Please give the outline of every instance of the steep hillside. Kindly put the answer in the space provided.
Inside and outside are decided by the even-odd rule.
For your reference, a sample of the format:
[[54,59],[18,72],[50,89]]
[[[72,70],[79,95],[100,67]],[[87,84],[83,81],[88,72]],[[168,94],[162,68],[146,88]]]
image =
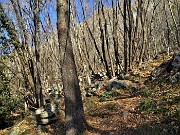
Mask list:
[[[148,135],[178,135],[180,132],[180,94],[180,84],[179,80],[173,83],[167,81],[163,81],[161,77],[156,78],[156,81],[153,81],[149,78],[152,71],[161,65],[163,61],[163,57],[160,57],[152,62],[146,63],[128,75],[128,80],[124,80],[128,86],[128,88],[122,89],[115,89],[109,90],[105,87],[97,91],[95,96],[85,97],[84,102],[84,107],[86,118],[91,128],[84,133],[87,135]],[[37,128],[34,120],[32,116],[28,116],[22,121],[14,126],[4,130],[0,130],[0,134],[8,135],[33,135],[37,134],[41,135],[45,134],[54,135],[64,135],[63,111],[61,115],[56,123],[47,126],[43,126],[43,130],[41,131]],[[166,57],[167,60],[171,57]]]

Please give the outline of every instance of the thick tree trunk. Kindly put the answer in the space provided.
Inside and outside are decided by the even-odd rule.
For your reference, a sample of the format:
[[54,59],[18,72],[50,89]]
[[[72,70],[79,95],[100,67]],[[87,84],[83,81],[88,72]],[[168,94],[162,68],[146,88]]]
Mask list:
[[73,52],[72,45],[69,32],[70,31],[69,24],[69,13],[68,8],[69,10],[68,4],[69,4],[67,0],[57,0],[57,14],[58,22],[57,26],[58,30],[58,35],[59,43],[61,51],[61,57],[62,75],[63,87],[65,99],[65,110],[66,130],[66,134],[69,135],[79,135],[87,126],[87,124],[84,115],[82,99],[77,74],[76,66],[75,64]]

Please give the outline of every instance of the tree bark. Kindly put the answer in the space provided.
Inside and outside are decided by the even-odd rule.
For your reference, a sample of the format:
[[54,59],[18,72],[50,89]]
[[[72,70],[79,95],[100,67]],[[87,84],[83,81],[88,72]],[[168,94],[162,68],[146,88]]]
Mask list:
[[69,135],[76,135],[80,134],[86,129],[87,125],[84,115],[83,105],[82,100],[81,93],[78,80],[76,67],[73,54],[72,43],[70,37],[70,27],[69,22],[70,20],[68,6],[69,4],[67,0],[57,0],[57,16],[58,20],[57,24],[58,34],[58,39],[60,47],[62,72],[62,76],[63,86],[65,101],[65,112],[66,130],[66,134]]

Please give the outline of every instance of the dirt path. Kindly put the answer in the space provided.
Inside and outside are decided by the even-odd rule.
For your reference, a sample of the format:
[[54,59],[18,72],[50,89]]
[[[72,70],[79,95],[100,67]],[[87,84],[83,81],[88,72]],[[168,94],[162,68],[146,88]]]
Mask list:
[[136,110],[137,106],[138,108],[140,98],[138,97],[131,97],[133,98],[128,98],[118,99],[110,101],[102,102],[104,103],[99,104],[98,108],[94,109],[92,114],[89,114],[87,117],[87,121],[88,121],[90,125],[94,127],[94,132],[92,131],[86,132],[87,135],[101,135],[99,134],[108,135],[120,135],[118,134],[125,135],[136,135],[136,128],[140,123],[141,115],[138,114]]

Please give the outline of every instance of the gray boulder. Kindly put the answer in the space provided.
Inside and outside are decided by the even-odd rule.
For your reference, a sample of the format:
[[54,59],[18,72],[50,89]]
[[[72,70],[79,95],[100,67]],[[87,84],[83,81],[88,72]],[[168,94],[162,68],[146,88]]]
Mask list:
[[175,53],[173,57],[172,63],[171,63],[174,68],[180,68],[180,53]]
[[152,71],[150,76],[150,80],[154,80],[154,79],[162,77],[166,77],[167,80],[168,76],[172,76],[170,75],[178,72],[179,72],[180,66],[180,53],[175,53],[171,59],[167,61],[163,62],[163,63]]
[[128,88],[128,87],[125,83],[120,81],[121,80],[116,80],[112,79],[114,80],[110,80],[107,87],[107,90],[112,91],[110,90],[124,89]]

